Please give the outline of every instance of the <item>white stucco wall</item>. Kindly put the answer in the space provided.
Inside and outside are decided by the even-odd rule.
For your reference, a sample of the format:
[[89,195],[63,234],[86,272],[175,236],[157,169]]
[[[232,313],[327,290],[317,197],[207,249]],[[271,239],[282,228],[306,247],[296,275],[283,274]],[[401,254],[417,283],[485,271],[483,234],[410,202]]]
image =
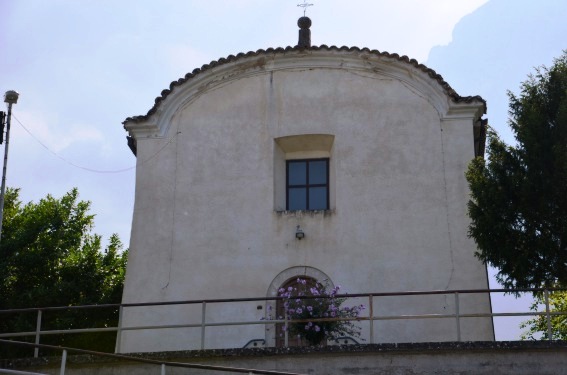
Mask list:
[[[126,127],[137,140],[137,170],[135,210],[123,303],[265,296],[276,275],[292,267],[311,267],[326,274],[345,291],[353,293],[487,288],[486,268],[474,257],[475,245],[466,235],[468,223],[466,212],[468,193],[464,172],[469,161],[474,157],[473,123],[483,111],[483,102],[453,104],[437,81],[411,64],[392,58],[342,51],[293,52],[248,57],[210,69],[174,89],[155,114],[143,123],[126,123]],[[331,210],[323,212],[281,212],[281,184],[285,184],[285,151],[274,141],[281,137],[318,133],[333,137],[330,150],[307,151],[307,156],[328,152],[330,159]],[[376,342],[440,341],[457,339],[454,322],[432,319],[423,321],[387,321],[374,323],[374,337]],[[118,351],[131,352],[194,349],[201,345],[198,328],[123,332]],[[121,320],[122,327],[149,325],[200,323],[201,305],[193,306],[125,308]],[[374,314],[453,313],[455,308],[453,296],[374,298]],[[252,339],[273,338],[262,326],[207,328],[207,348],[240,347]],[[207,321],[243,321],[260,319],[266,312],[262,302],[207,307]],[[461,330],[463,340],[493,340],[492,325],[490,319],[462,319]],[[460,312],[491,312],[488,296],[466,296],[461,299]],[[299,242],[294,236],[298,224],[307,236]]]

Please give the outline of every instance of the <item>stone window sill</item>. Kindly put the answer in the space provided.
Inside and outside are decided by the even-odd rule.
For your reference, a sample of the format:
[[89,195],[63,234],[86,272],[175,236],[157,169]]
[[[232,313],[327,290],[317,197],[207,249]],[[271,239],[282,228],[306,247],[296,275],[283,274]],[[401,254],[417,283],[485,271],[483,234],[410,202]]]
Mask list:
[[312,217],[317,217],[321,216],[325,217],[334,215],[336,210],[332,209],[330,210],[278,210],[274,210],[274,213],[278,216],[282,216],[303,217],[307,216]]

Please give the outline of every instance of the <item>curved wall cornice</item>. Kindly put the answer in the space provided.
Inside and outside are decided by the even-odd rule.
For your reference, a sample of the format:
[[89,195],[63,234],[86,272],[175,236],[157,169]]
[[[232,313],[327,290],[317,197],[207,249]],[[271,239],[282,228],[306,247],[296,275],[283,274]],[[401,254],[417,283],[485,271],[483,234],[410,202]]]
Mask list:
[[268,50],[228,57],[197,69],[183,78],[172,83],[169,90],[164,90],[151,109],[146,115],[127,118],[124,122],[125,129],[136,138],[161,138],[166,134],[175,113],[205,93],[237,80],[279,71],[296,71],[320,69],[340,70],[368,76],[368,78],[387,77],[399,81],[425,98],[436,109],[441,119],[468,117],[479,118],[486,110],[485,102],[480,96],[460,97],[437,73],[414,60],[385,52],[371,51],[367,49],[326,47],[311,47]]

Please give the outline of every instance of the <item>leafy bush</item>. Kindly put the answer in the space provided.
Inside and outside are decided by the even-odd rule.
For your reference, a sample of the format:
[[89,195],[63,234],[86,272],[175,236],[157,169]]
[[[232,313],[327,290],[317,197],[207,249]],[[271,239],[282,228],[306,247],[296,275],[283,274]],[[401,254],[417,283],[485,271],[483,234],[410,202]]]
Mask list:
[[342,306],[347,299],[346,297],[336,297],[341,286],[336,286],[328,291],[328,285],[324,285],[318,282],[312,283],[298,277],[296,286],[290,286],[279,290],[278,295],[283,298],[284,313],[288,321],[283,328],[293,335],[297,335],[305,339],[312,345],[318,345],[328,339],[335,339],[346,336],[355,337],[360,337],[360,327],[356,326],[353,321],[357,319],[364,307],[363,305],[347,307]]

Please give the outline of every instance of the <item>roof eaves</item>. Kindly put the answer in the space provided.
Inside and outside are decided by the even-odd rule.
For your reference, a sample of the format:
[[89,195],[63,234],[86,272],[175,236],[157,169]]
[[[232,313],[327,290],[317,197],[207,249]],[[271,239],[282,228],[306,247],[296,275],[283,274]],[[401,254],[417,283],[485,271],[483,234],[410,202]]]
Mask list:
[[129,117],[124,120],[123,125],[128,122],[139,123],[145,121],[157,111],[161,102],[165,100],[175,87],[183,84],[197,75],[214,67],[236,61],[243,58],[268,54],[272,54],[283,53],[291,51],[319,50],[336,51],[365,52],[380,56],[391,58],[407,63],[424,72],[439,83],[454,103],[463,103],[482,102],[484,105],[484,113],[486,113],[486,101],[480,96],[460,96],[443,78],[443,77],[432,69],[405,55],[400,56],[398,53],[392,53],[365,48],[343,46],[339,47],[335,46],[328,46],[323,44],[319,46],[303,47],[295,46],[261,49],[244,53],[240,53],[215,60],[196,69],[176,81],[171,82],[168,89],[164,89],[158,97],[157,96],[152,107],[145,115],[141,115]]

